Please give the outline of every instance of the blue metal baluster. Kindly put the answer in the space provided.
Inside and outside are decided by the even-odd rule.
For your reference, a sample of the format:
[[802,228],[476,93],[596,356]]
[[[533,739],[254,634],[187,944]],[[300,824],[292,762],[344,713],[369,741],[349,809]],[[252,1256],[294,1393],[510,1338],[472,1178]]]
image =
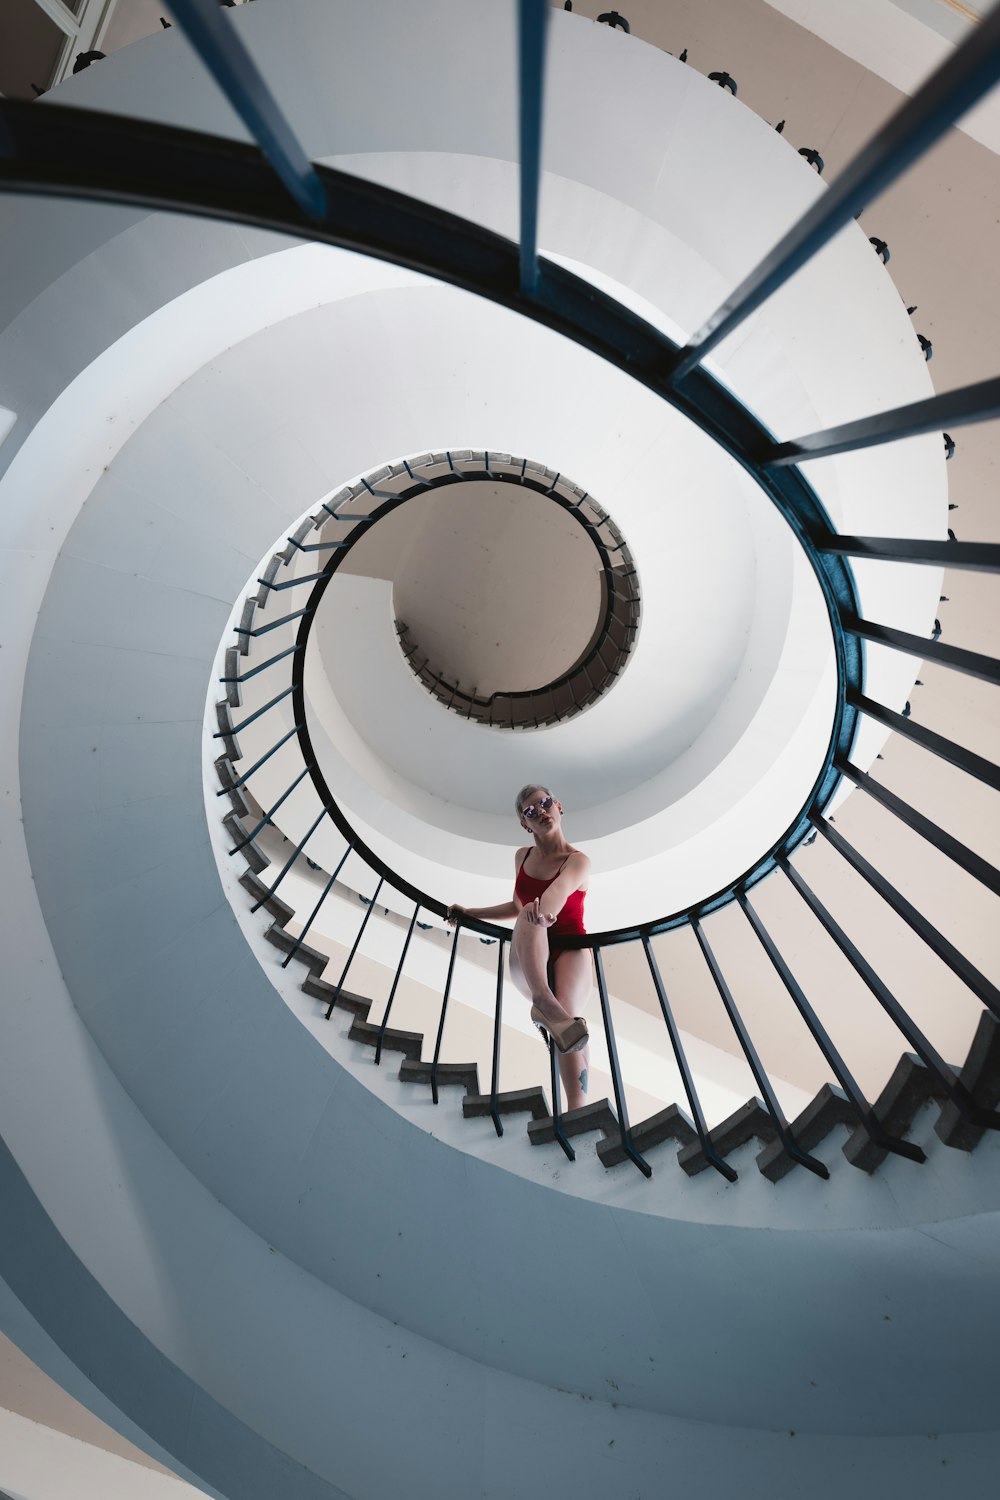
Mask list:
[[982,654],[969,651],[847,614],[843,619],[844,630],[850,634],[976,677],[995,684],[1000,684],[1000,660]]
[[431,1068],[431,1080],[432,1100],[435,1105],[439,1103],[438,1090],[438,1069],[443,1037],[457,950],[457,944],[460,931],[460,924],[456,923],[453,938],[448,969]]
[[[276,582],[261,578],[257,578],[257,582],[270,591],[283,591],[307,583],[313,583],[324,577],[324,573],[320,572],[310,575],[299,575],[281,582]],[[319,550],[323,550],[326,544],[322,544]],[[300,546],[300,550],[310,550]]]
[[420,904],[417,902],[410,920],[406,936],[380,1026],[375,1055],[375,1064],[380,1065],[384,1039],[388,1025],[389,1017],[400,979],[414,928],[420,909]]
[[290,686],[237,725],[233,725],[228,729],[215,732],[212,737],[225,739],[235,736],[292,693],[294,689]]
[[817,533],[813,539],[822,554],[851,556],[874,560],[895,561],[992,573],[1000,572],[1000,544],[979,542],[960,542],[956,540],[930,541],[921,539],[869,537]]
[[765,468],[779,467],[899,440],[908,437],[988,420],[1000,415],[1000,378],[994,377],[965,387],[831,428],[772,445],[764,452],[761,462]]
[[710,1164],[725,1178],[732,1183],[738,1180],[738,1173],[718,1153],[714,1148],[677,1025],[670,1006],[655,956],[652,951],[650,941],[646,935],[642,935],[642,942],[663,1016],[680,1073],[702,1150]]
[[276,812],[310,771],[311,765],[306,765],[289,787],[264,815],[251,833],[242,839],[229,851],[230,856],[235,854],[252,842],[266,826],[272,822],[273,817]]
[[429,480],[414,472],[408,461],[404,459],[403,465],[407,473],[412,480],[426,489],[432,487]]
[[621,1145],[624,1152],[647,1178],[652,1177],[652,1169],[633,1145],[621,1071],[604,973],[601,951],[598,946],[593,951],[602,1014],[618,1117]]
[[569,1161],[575,1160],[575,1151],[565,1134],[562,1118],[560,1077],[558,1063],[558,1052],[550,1035],[546,1032],[546,1043],[549,1055],[550,1071],[550,1083],[552,1098],[552,1116],[554,1136]]
[[233,782],[231,786],[226,787],[215,794],[222,797],[244,785],[246,781],[290,739],[303,727],[300,723],[294,725],[280,740],[237,780]]
[[829,1178],[829,1172],[825,1164],[802,1150],[796,1142],[759,1056],[754,1046],[699,920],[693,917],[691,925],[732,1025],[758,1085],[763,1093],[766,1106],[774,1121],[782,1144],[792,1158],[822,1178]]
[[[347,551],[353,544],[350,538],[336,541],[323,541],[315,543],[301,543],[288,538],[298,550],[304,553],[318,552],[325,550],[336,551],[340,550]],[[361,520],[369,518],[360,517]]]
[[274,882],[263,896],[252,906],[251,911],[255,913],[265,902],[273,896],[291,867],[302,852],[307,842],[326,815],[326,809],[323,808],[314,822],[294,849]]
[[329,878],[318,900],[312,910],[299,936],[291,949],[282,962],[282,967],[285,969],[301,948],[313,923],[338,877],[342,868],[353,848],[353,843],[349,843],[335,869]]
[[288,656],[294,654],[304,648],[300,642],[295,644],[248,671],[235,675],[222,676],[218,680],[222,683],[241,683],[266,670]]
[[992,1013],[1000,1018],[1000,991],[872,865],[823,817],[813,816],[811,822],[856,872],[871,886],[917,935],[962,981]]
[[505,1134],[497,1103],[499,1083],[504,964],[508,938],[503,936],[498,946],[498,956],[491,1077],[490,1113],[498,1136]]
[[253,629],[247,629],[241,626],[233,627],[233,632],[243,637],[255,638],[274,630],[294,620],[302,617],[310,613],[310,605],[302,609]]
[[994,790],[1000,790],[1000,767],[950,740],[871,699],[850,687],[847,693],[847,702],[866,715],[892,729],[897,733],[960,769]]
[[778,863],[796,890],[886,1012],[938,1081],[963,1118],[977,1125],[992,1127],[998,1117],[993,1112],[982,1109],[905,1010],[787,858],[779,857]]
[[1000,10],[995,9],[953,54],[867,143],[820,198],[743,281],[681,351],[674,369],[674,380],[681,380],[718,344],[828,242],[838,230],[855,217],[913,163],[1000,78]]
[[902,1139],[888,1134],[797,982],[758,914],[750,904],[744,891],[737,891],[737,901],[825,1058],[848,1097],[870,1138],[884,1149],[918,1162],[927,1160],[922,1148]]
[[373,896],[367,906],[365,913],[344,968],[336,985],[326,1013],[326,1020],[330,1019],[337,1000],[341,993],[348,973],[384,882],[384,877],[380,877]]
[[247,127],[294,200],[309,219],[317,221],[324,219],[327,208],[325,188],[272,94],[243,41],[216,0],[171,0],[171,12]]
[[538,203],[540,186],[542,118],[546,28],[548,13],[548,0],[518,0],[520,202],[520,241],[519,254],[520,288],[523,295],[531,297],[536,292],[538,277],[537,242]]
[[894,793],[857,768],[844,757],[835,757],[835,765],[868,796],[892,813],[902,822],[930,843],[965,871],[995,894],[1000,895],[1000,869],[991,864]]

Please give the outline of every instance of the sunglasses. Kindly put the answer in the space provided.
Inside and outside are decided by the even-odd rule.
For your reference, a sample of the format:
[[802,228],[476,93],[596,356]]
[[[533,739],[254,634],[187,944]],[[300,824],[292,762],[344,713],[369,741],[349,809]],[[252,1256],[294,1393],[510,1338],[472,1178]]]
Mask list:
[[543,813],[548,812],[554,804],[554,797],[548,796],[543,798],[536,804],[532,804],[522,809],[522,817],[533,821]]

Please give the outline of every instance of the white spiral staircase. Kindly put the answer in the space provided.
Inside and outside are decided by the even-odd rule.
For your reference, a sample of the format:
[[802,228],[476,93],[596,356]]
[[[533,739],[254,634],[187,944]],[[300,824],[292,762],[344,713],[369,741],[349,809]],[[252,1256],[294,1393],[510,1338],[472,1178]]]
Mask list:
[[[12,232],[0,395],[17,417],[0,450],[7,584],[2,610],[6,998],[0,1016],[0,1328],[94,1412],[209,1493],[233,1497],[643,1495],[694,1483],[704,1495],[873,1495],[896,1485],[928,1498],[987,1487],[995,1468],[997,1139],[989,1132],[972,1152],[948,1149],[934,1132],[939,1106],[913,1100],[906,1133],[928,1156],[922,1165],[891,1155],[872,1176],[844,1165],[845,1123],[811,1146],[831,1176],[793,1172],[776,1185],[752,1167],[759,1142],[732,1147],[739,1183],[662,1168],[649,1181],[582,1148],[571,1166],[556,1143],[505,1135],[446,1088],[439,1107],[352,1042],[350,1013],[324,1014],[249,908],[221,815],[205,717],[257,563],[306,512],[378,461],[474,442],[539,456],[588,483],[621,521],[647,576],[643,627],[653,652],[657,553],[639,482],[666,462],[681,493],[674,526],[728,485],[722,523],[761,547],[742,622],[774,673],[770,709],[798,725],[816,692],[790,633],[798,564],[772,572],[751,482],[682,439],[655,399],[555,335],[394,267],[241,226],[98,204],[8,197],[0,210]],[[573,15],[552,22],[541,246],[684,334],[822,189],[765,122],[659,50]],[[237,24],[311,153],[514,234],[516,135],[514,16],[505,5],[258,3]],[[718,771],[708,790],[676,766],[635,763],[603,803],[591,785],[631,739],[614,701],[644,669],[638,654],[604,704],[560,728],[566,776],[583,809],[575,835],[601,856],[605,926],[684,906],[781,830],[808,787],[813,761],[768,767],[749,699],[739,724],[701,704]],[[847,233],[719,355],[717,370],[775,430],[797,433],[931,390],[901,301],[859,230]],[[368,781],[330,728],[346,804],[404,875],[442,899],[493,900],[510,862],[501,810],[538,748],[485,745],[420,694],[401,658],[396,703],[445,727],[434,754],[404,744],[389,713],[354,728],[381,759]],[[941,535],[947,488],[937,435],[836,460],[815,483],[843,532]],[[55,99],[227,134],[242,130],[175,28],[68,82]],[[940,594],[935,570],[857,568],[866,607],[926,635]],[[959,1067],[973,1040],[980,1007],[938,975],[908,1005]],[[961,883],[935,894],[989,974],[995,898]],[[717,1124],[746,1090],[716,1032],[698,1036]],[[779,1095],[794,1114],[825,1077],[797,1042],[776,1070]],[[868,688],[901,710],[913,680],[913,659],[872,652]],[[874,1029],[857,1062],[874,1097],[890,1074],[899,1042]],[[392,980],[401,927],[376,918],[366,977]],[[633,1088],[655,1101],[644,1011],[635,1003]],[[724,204],[702,193],[706,161],[724,158],[734,176]],[[775,905],[772,913],[807,968],[825,959]],[[442,812],[439,764],[462,782],[463,818]],[[637,975],[624,956],[608,975],[624,1016]],[[331,695],[362,700],[347,654]],[[837,818],[854,835],[871,811],[852,798]],[[469,733],[485,746],[473,777],[463,770]],[[875,730],[854,757],[870,766],[885,736]],[[786,612],[776,624],[759,603],[784,591]],[[911,876],[925,893],[941,875],[931,861]],[[850,316],[829,287],[851,285]],[[856,359],[845,390],[841,345]],[[663,902],[637,910],[652,882]],[[325,935],[339,956],[347,927]]]

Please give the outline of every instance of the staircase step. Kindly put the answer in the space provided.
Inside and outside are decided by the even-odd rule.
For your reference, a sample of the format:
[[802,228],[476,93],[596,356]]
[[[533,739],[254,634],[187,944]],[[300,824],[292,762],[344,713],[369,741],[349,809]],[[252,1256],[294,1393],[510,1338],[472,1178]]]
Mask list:
[[252,871],[258,875],[269,866],[270,861],[253,842],[244,844],[248,831],[235,811],[231,811],[223,818],[223,823],[234,843],[242,846],[238,852]]
[[[530,1112],[534,1120],[549,1118],[550,1111],[544,1090],[538,1085],[529,1088],[499,1092],[496,1097],[496,1109],[499,1114]],[[492,1112],[491,1094],[468,1093],[463,1101],[463,1115],[467,1118],[490,1116]]]
[[241,817],[249,817],[251,813],[250,806],[245,797],[242,789],[234,784],[239,780],[228,756],[222,755],[214,763],[216,772],[221,786],[228,797],[233,810]]
[[[663,1110],[632,1127],[632,1142],[635,1149],[641,1154],[668,1139],[675,1139],[682,1147],[697,1139],[697,1133],[690,1119],[675,1102]],[[622,1146],[619,1132],[597,1144],[597,1155],[607,1169],[630,1159]]]
[[314,974],[310,973],[303,982],[301,987],[304,992],[329,1007],[331,1001],[335,1001],[335,1008],[343,1008],[366,1020],[372,1005],[371,1000],[344,989],[337,995],[336,985]]
[[[873,1112],[889,1134],[902,1137],[911,1126],[918,1111],[929,1100],[946,1098],[939,1080],[915,1053],[905,1053],[900,1058],[888,1082],[873,1105]],[[887,1149],[874,1141],[862,1125],[858,1125],[843,1147],[844,1155],[851,1164],[870,1174],[883,1162],[888,1154]]]
[[251,638],[249,633],[254,627],[254,616],[256,608],[256,595],[248,595],[244,601],[238,632],[238,649],[241,656],[247,656],[250,651]]
[[224,661],[224,673],[226,680],[226,689],[228,701],[232,707],[240,707],[243,701],[242,686],[239,680],[240,672],[239,649],[235,646],[231,646],[226,649]]
[[253,872],[248,870],[240,876],[240,884],[251,896],[255,903],[261,902],[263,906],[276,920],[282,927],[295,917],[294,909],[274,895],[269,895],[267,885]]
[[265,936],[268,941],[286,953],[294,953],[294,961],[308,965],[316,975],[321,975],[329,963],[329,956],[307,944],[300,944],[296,946],[298,942],[283,926],[276,922],[267,929]]
[[[587,1104],[575,1110],[568,1111],[561,1116],[562,1130],[567,1137],[599,1130],[606,1137],[617,1136],[619,1128],[618,1119],[608,1099],[604,1098]],[[555,1123],[551,1115],[546,1118],[534,1119],[528,1123],[527,1132],[531,1145],[542,1145],[556,1140]]]
[[[409,1058],[417,1061],[420,1057],[424,1039],[422,1033],[404,1031],[388,1027],[382,1038],[382,1049],[402,1052]],[[374,1047],[378,1045],[380,1033],[380,1025],[358,1018],[354,1020],[349,1032],[349,1038]]]
[[233,724],[231,708],[227,698],[216,702],[216,711],[217,725],[226,754],[230,761],[242,759],[242,752],[239,746]]
[[[765,1146],[775,1139],[777,1134],[774,1120],[760,1099],[755,1097],[749,1100],[729,1117],[708,1134],[713,1148],[722,1157],[755,1137]],[[710,1164],[699,1140],[695,1140],[678,1153],[678,1161],[685,1172],[692,1176],[706,1169]]]
[[[381,1026],[368,1020],[372,1001],[323,979],[329,956],[308,944],[298,945],[286,928],[295,910],[273,894],[259,875],[270,863],[252,843],[239,850],[248,865],[239,883],[275,919],[265,934],[269,942],[310,969],[300,988],[327,1007],[333,1003],[353,1013],[349,1039],[375,1048],[379,1045]],[[922,1106],[933,1099],[943,1103],[934,1131],[945,1145],[971,1152],[987,1129],[966,1121],[933,1072],[914,1053],[904,1053],[872,1108],[887,1135],[902,1139]],[[842,1149],[849,1163],[868,1173],[873,1173],[890,1153],[871,1138],[843,1090],[826,1083],[789,1127],[802,1152],[812,1151],[838,1124],[855,1127]],[[480,1092],[476,1063],[438,1063],[438,1085],[464,1085],[463,1115],[468,1118],[517,1113],[531,1114],[527,1132],[531,1145],[551,1144],[557,1137],[544,1090],[540,1086],[499,1092],[495,1101]],[[752,1098],[709,1133],[712,1148],[723,1157],[755,1137],[763,1146],[756,1159],[759,1171],[772,1182],[780,1181],[799,1163],[784,1149],[773,1118],[759,1098]],[[1000,1102],[1000,1019],[984,1011],[959,1079],[972,1098],[986,1111],[996,1111]],[[669,1138],[681,1143],[677,1161],[688,1175],[695,1175],[710,1165],[690,1119],[675,1103],[632,1128],[631,1139],[636,1152],[644,1153]],[[561,1115],[561,1127],[567,1137],[597,1131],[602,1135],[596,1151],[606,1169],[626,1161],[615,1112],[607,1097]],[[432,1063],[421,1059],[424,1034],[387,1027],[381,1038],[382,1049],[404,1054],[398,1075],[403,1082],[431,1083]],[[234,842],[242,842],[248,830],[242,820],[252,814],[235,781],[232,763],[224,756],[216,764],[233,808],[223,822]]]
[[[830,1130],[839,1125],[857,1126],[858,1120],[857,1113],[844,1091],[833,1085],[825,1083],[791,1125],[791,1132],[800,1148],[805,1152],[810,1152],[825,1139]],[[776,1137],[756,1158],[758,1169],[771,1182],[778,1182],[800,1163],[788,1153],[780,1139]]]
[[[969,1053],[959,1078],[977,1103],[989,1109],[995,1109],[1000,1102],[1000,1022],[991,1012],[983,1011]],[[978,1143],[984,1133],[984,1128],[965,1121],[954,1102],[946,1100],[935,1126],[935,1132],[945,1145],[970,1152]]]
[[[446,1085],[463,1084],[468,1092],[477,1095],[479,1090],[478,1069],[475,1063],[439,1063],[437,1069],[437,1081],[439,1086]],[[399,1075],[401,1081],[430,1084],[432,1080],[433,1062],[406,1057],[401,1064]]]

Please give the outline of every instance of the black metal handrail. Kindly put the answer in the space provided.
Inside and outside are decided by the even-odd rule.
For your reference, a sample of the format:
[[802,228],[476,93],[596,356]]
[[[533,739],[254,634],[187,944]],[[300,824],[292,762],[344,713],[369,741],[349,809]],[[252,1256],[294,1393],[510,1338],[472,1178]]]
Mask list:
[[[536,235],[547,5],[544,0],[520,0],[521,156],[521,241],[519,245],[440,210],[308,161],[275,101],[230,27],[197,0],[177,0],[174,12],[263,150],[182,131],[83,111],[0,102],[0,185],[14,191],[73,196],[232,219],[360,250],[458,284],[556,329],[630,374],[686,414],[747,470],[778,507],[807,553],[826,600],[837,657],[839,691],[836,716],[824,766],[798,818],[748,872],[682,914],[566,944],[593,947],[623,1152],[647,1171],[628,1118],[601,958],[603,945],[641,939],[697,1124],[698,1151],[729,1176],[705,1124],[648,942],[651,935],[690,922],[767,1103],[768,1126],[792,1160],[817,1168],[786,1123],[702,928],[706,916],[732,899],[739,903],[829,1063],[872,1146],[919,1158],[918,1149],[892,1138],[863,1096],[746,898],[754,883],[779,868],[922,1059],[928,1077],[970,1129],[996,1128],[999,1118],[944,1061],[789,859],[806,834],[817,830],[996,1014],[998,992],[886,879],[831,828],[822,815],[849,762],[859,714],[903,733],[892,712],[864,695],[862,641],[873,641],[999,683],[1000,661],[862,619],[846,555],[998,572],[996,547],[902,539],[839,538],[801,471],[800,463],[996,415],[1000,386],[996,379],[808,436],[780,442],[700,366],[705,356],[913,162],[1000,78],[1000,11],[994,11],[877,135],[682,349],[591,285],[537,255]],[[226,665],[227,705],[239,704],[243,683],[287,659],[291,664],[294,726],[239,777],[228,754],[218,760],[222,790],[239,814],[249,810],[242,788],[295,737],[320,796],[321,814],[257,904],[275,908],[275,891],[322,819],[328,816],[379,877],[376,895],[387,878],[420,906],[441,912],[442,905],[394,875],[353,833],[326,787],[309,744],[302,692],[303,650],[317,602],[347,549],[342,541],[303,545],[305,532],[287,548],[334,552],[323,572],[296,581],[313,586],[305,608],[255,628],[253,606],[237,628],[240,657],[264,634],[299,621],[296,643],[245,673]],[[907,726],[910,739],[996,789],[1000,769],[928,730]],[[505,934],[478,922],[463,925],[500,936],[490,1112],[501,1133],[499,1071]],[[389,499],[355,525],[359,533],[398,502]],[[333,1011],[361,937],[360,932],[329,1006]],[[231,719],[218,730],[228,750],[237,750]],[[242,726],[258,720],[288,695],[281,693]],[[975,879],[986,873],[968,857],[964,867]],[[262,595],[272,589],[277,571],[260,584]]]
[[[641,605],[637,568],[619,528],[587,492],[561,475],[503,453],[444,453],[448,471],[428,479],[425,463],[396,465],[389,482],[402,479],[403,473],[420,488],[402,488],[406,498],[465,481],[493,480],[523,487],[554,501],[581,526],[593,544],[600,566],[602,600],[598,624],[574,664],[557,678],[537,688],[498,690],[485,697],[432,669],[428,657],[419,662],[419,649],[406,622],[396,619],[396,629],[404,656],[416,676],[444,706],[470,720],[501,729],[535,728],[568,719],[598,700],[625,668],[640,626]],[[393,499],[397,492],[389,488],[373,489],[364,477],[359,483],[377,499]],[[350,519],[372,521],[378,517],[369,515]],[[350,550],[349,538],[340,544],[342,550]],[[610,646],[610,660],[605,660],[605,648]]]

